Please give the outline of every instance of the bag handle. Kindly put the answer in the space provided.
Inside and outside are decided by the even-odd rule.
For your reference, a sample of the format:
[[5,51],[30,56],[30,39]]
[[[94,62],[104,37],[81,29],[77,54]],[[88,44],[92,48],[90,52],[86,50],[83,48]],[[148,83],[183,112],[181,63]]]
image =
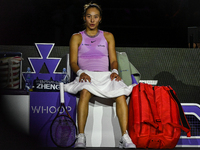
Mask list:
[[187,133],[187,137],[191,137],[191,129],[189,124],[185,115],[182,107],[180,102],[173,89],[169,86],[168,85],[169,91],[169,92],[172,98],[176,103],[179,110],[179,114],[182,127],[181,129]]
[[148,101],[149,101],[150,107],[153,115],[154,121],[157,125],[158,123],[158,130],[161,131],[162,131],[162,125],[161,120],[158,114],[157,108],[154,100],[154,91],[152,86],[148,84],[143,84],[144,86],[144,92],[146,96]]

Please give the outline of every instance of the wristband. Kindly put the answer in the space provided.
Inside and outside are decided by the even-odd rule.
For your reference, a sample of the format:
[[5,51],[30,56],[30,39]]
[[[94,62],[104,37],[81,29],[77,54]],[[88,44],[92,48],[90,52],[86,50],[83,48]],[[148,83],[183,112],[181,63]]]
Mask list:
[[77,76],[79,76],[80,78],[80,76],[84,71],[80,69],[76,72]]
[[116,73],[118,76],[118,70],[117,69],[113,69],[112,72],[112,73]]

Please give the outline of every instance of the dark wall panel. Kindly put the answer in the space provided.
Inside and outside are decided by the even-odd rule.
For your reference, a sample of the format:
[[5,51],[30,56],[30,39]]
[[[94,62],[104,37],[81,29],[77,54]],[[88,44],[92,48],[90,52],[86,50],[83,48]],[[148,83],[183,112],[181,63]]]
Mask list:
[[[194,103],[200,103],[200,65],[199,61],[200,55],[200,49],[178,48],[150,48],[120,47],[116,47],[116,51],[126,52],[129,58],[129,60],[138,70],[141,74],[141,80],[158,80],[158,85],[170,85],[176,92],[181,102]],[[23,62],[23,66],[22,70],[26,72],[26,68],[30,66],[27,57],[39,57],[39,54],[35,46],[0,46],[0,51],[6,51],[21,52],[24,58]],[[69,53],[69,47],[65,46],[54,46],[54,47],[49,57],[57,57],[62,59],[56,71],[61,72],[63,67],[66,67],[66,54]]]

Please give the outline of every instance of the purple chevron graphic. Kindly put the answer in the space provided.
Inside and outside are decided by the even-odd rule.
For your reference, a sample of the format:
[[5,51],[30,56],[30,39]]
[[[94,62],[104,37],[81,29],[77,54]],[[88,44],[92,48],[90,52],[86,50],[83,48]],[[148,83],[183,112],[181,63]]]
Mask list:
[[[61,58],[49,58],[49,56],[54,47],[54,43],[35,43],[35,45],[37,49],[40,56],[41,57],[29,57],[28,59],[30,63],[33,70],[33,72],[31,72],[31,75],[32,81],[38,77],[39,79],[48,80],[52,77],[52,79],[56,81],[60,81],[61,76],[61,72],[55,72],[60,62]],[[50,73],[40,73],[41,67],[45,64],[49,72]],[[23,72],[24,79],[26,79],[27,72]]]
[[[200,130],[199,125],[197,125],[196,122],[194,122],[195,124],[190,124],[191,127],[195,127],[196,129],[197,130],[192,130],[191,128],[191,137],[181,136],[177,144],[177,147],[200,147],[200,136],[195,133],[193,133],[193,131]],[[185,115],[192,115],[196,117],[199,121],[200,123],[200,105],[196,103],[181,103],[182,106],[185,113]],[[193,122],[189,122],[192,123],[193,123]]]
[[182,104],[183,109],[186,114],[189,113],[193,113],[200,117],[200,105],[199,104],[191,103],[186,103]]

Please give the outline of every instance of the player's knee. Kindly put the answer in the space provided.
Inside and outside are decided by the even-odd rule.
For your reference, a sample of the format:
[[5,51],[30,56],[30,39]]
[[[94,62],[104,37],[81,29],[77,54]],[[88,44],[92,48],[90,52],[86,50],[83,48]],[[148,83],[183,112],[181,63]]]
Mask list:
[[80,92],[80,96],[85,97],[89,97],[90,99],[91,95],[91,94],[88,90],[84,89]]
[[81,94],[86,94],[90,93],[87,89],[83,89],[81,92]]

